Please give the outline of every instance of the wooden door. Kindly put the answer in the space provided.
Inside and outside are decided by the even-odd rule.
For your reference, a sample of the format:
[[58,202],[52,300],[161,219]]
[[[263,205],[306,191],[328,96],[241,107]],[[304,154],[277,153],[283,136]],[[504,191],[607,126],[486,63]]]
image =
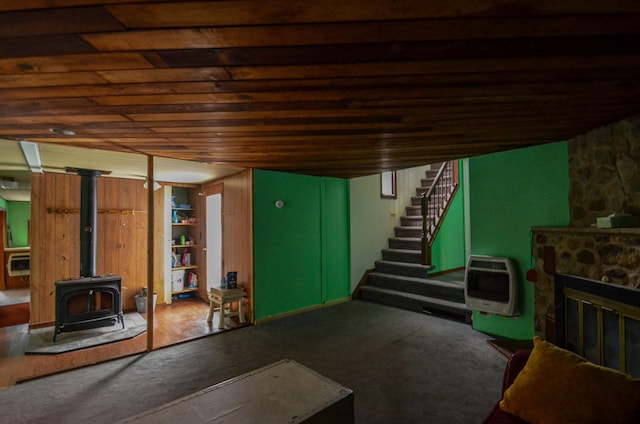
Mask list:
[[0,209],[0,234],[1,232],[0,250],[2,258],[0,261],[0,289],[6,289],[6,281],[5,274],[6,274],[4,258],[4,252],[6,245],[6,212],[4,209]]

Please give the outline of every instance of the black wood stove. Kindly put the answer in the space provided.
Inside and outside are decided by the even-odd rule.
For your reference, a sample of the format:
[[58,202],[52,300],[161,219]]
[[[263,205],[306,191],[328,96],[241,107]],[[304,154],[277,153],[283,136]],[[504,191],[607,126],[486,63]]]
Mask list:
[[54,341],[59,333],[114,325],[119,322],[124,326],[122,307],[122,280],[120,276],[96,276],[97,206],[97,178],[106,172],[83,169],[67,168],[67,172],[74,172],[81,176],[81,183],[80,234],[81,239],[80,264],[80,279],[61,280],[56,282],[56,315]]

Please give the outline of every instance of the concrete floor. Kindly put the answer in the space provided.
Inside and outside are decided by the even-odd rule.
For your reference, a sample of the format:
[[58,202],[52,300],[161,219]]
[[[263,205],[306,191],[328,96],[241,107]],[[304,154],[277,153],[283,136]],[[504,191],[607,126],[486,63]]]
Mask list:
[[480,423],[498,397],[506,359],[486,343],[489,337],[462,323],[361,301],[353,301],[208,337],[183,344],[38,379],[0,390],[1,417],[3,422],[22,423],[109,423],[142,412],[284,358],[290,358],[353,390],[355,394],[355,418],[357,423]]

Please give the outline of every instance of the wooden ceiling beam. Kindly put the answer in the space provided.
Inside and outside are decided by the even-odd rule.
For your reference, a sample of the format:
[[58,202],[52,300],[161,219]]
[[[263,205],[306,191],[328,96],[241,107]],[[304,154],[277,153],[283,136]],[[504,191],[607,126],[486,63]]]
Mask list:
[[[0,75],[0,88],[4,97],[28,98],[47,94],[48,97],[70,97],[82,95],[147,94],[166,94],[178,91],[186,93],[272,91],[346,87],[350,88],[379,86],[383,87],[415,85],[463,85],[507,83],[527,83],[579,81],[633,80],[639,73],[638,67],[625,66],[613,69],[610,64],[601,64],[601,67],[578,69],[556,69],[532,72],[465,72],[459,73],[447,72],[438,74],[416,75],[395,75],[392,81],[387,76],[348,78],[295,79],[230,81],[226,69],[213,67],[201,68],[127,70],[88,72],[74,72],[39,74],[18,74]],[[38,86],[47,86],[47,91],[37,91]],[[99,87],[90,87],[94,84],[102,85]]]
[[[412,86],[389,88],[385,87],[353,88],[314,90],[269,91],[259,92],[217,93],[194,94],[188,93],[163,95],[101,96],[88,96],[97,104],[108,106],[146,105],[153,104],[185,104],[204,103],[208,104],[227,103],[258,103],[269,102],[273,104],[281,102],[346,101],[357,99],[360,103],[369,100],[391,100],[451,98],[483,98],[534,95],[563,95],[572,94],[584,97],[586,90],[593,96],[597,93],[608,93],[623,81],[577,81],[565,82],[532,84],[494,84],[458,86]],[[634,90],[633,81],[627,81],[630,89]]]
[[449,133],[458,134],[470,129],[493,132],[497,129],[520,128],[531,132],[534,138],[536,125],[545,130],[553,128],[548,122],[563,126],[573,122],[582,125],[583,122],[621,119],[628,117],[626,110],[621,111],[611,108],[606,111],[601,111],[591,108],[565,110],[559,119],[555,110],[533,116],[522,113],[520,115],[496,113],[482,117],[470,113],[467,117],[455,114],[439,116],[419,115],[390,119],[379,119],[373,122],[367,119],[320,120],[316,119],[289,120],[214,121],[210,122],[188,121],[164,121],[160,127],[148,122],[132,122],[118,115],[102,115],[97,118],[78,116],[60,118],[39,116],[20,118],[21,126],[16,126],[12,117],[0,117],[0,134],[21,134],[21,137],[41,135],[51,135],[49,128],[62,125],[75,131],[81,136],[86,134],[103,135],[113,134],[125,139],[133,135],[144,134],[155,134],[154,137],[192,137],[199,138],[234,137],[238,135],[255,136],[303,136],[307,134],[315,136],[323,133],[338,136],[343,133],[349,136],[355,134],[372,134],[381,131],[384,136],[401,133],[445,134]]
[[606,2],[585,2],[577,0],[522,2],[515,3],[508,0],[488,2],[461,0],[418,1],[404,0],[354,0],[346,2],[342,0],[325,0],[321,2],[293,2],[289,0],[273,0],[257,3],[247,0],[232,0],[219,2],[202,1],[198,2],[163,2],[143,4],[128,4],[108,6],[108,10],[128,28],[142,28],[165,27],[170,28],[191,27],[282,24],[332,22],[385,21],[415,19],[496,17],[560,15],[587,15],[640,13],[640,7],[637,3],[614,0]]
[[640,66],[640,54],[633,54],[611,55],[604,54],[597,56],[586,55],[578,56],[528,57],[480,59],[460,59],[425,61],[417,61],[397,63],[362,63],[265,66],[230,66],[226,68],[234,80],[296,79],[302,78],[307,79],[339,77],[345,78],[381,76],[415,75],[472,72],[532,72],[556,70],[574,70],[610,68],[623,68],[627,66],[636,68]]
[[149,69],[154,67],[142,54],[136,53],[96,53],[94,54],[79,54],[52,56],[20,57],[21,58],[4,58],[0,59],[0,74],[34,74],[68,72],[125,69]]
[[[130,71],[111,71],[0,75],[0,93],[3,98],[67,97],[189,93],[195,94],[239,92],[243,94],[253,92],[315,90],[325,89],[382,88],[414,86],[449,86],[498,85],[512,83],[555,83],[589,81],[633,81],[640,72],[638,67],[626,66],[614,69],[609,63],[596,68],[572,69],[555,69],[532,72],[471,72],[418,75],[395,75],[392,80],[387,76],[346,78],[296,79],[230,81],[227,71],[221,68],[150,69]],[[38,89],[40,85],[47,89]]]
[[150,115],[149,122],[156,121],[151,114],[163,114],[167,120],[180,121],[202,118],[206,120],[228,119],[277,118],[310,115],[316,113],[318,117],[329,117],[362,116],[369,114],[374,116],[387,115],[391,116],[423,114],[438,115],[457,113],[469,114],[499,112],[506,115],[523,111],[547,113],[561,113],[568,110],[578,109],[583,111],[604,108],[610,108],[633,110],[640,95],[640,89],[631,87],[623,96],[616,96],[608,92],[586,90],[581,93],[549,94],[529,94],[485,96],[451,96],[419,98],[370,99],[366,100],[316,100],[279,102],[225,103],[193,103],[181,105],[169,104],[154,104],[111,106],[103,106],[83,97],[52,99],[6,100],[0,104],[0,114],[5,117],[38,115],[45,116],[89,114],[93,115],[108,114],[132,115],[138,117]]
[[382,62],[392,63],[422,61],[433,63],[464,60],[470,61],[493,60],[504,58],[517,59],[524,56],[540,59],[560,57],[568,61],[573,57],[587,56],[591,57],[605,55],[634,55],[639,51],[640,37],[636,34],[624,34],[613,36],[552,37],[536,38],[425,41],[372,43],[362,44],[329,44],[294,46],[160,50],[154,50],[169,67],[246,66],[289,66],[302,65],[309,66],[329,64],[376,64]]
[[[75,34],[89,32],[120,31],[124,29],[121,23],[103,7],[94,6],[84,7],[66,7],[58,9],[51,9],[56,6],[55,1],[47,1],[47,8],[43,10],[23,10],[4,13],[0,14],[0,38],[6,39],[11,38],[29,38],[39,36],[45,36]],[[20,1],[6,0],[0,3],[0,11],[11,10],[12,3],[28,9],[29,3],[38,3],[28,0]],[[70,2],[58,1],[61,6],[68,6]],[[82,2],[76,2],[79,6]],[[43,6],[45,2],[40,2]]]
[[82,38],[97,50],[104,51],[193,49],[214,49],[252,47],[331,45],[424,41],[504,39],[546,37],[584,37],[593,36],[638,34],[637,17],[628,15],[605,15],[594,21],[589,15],[559,17],[555,16],[484,18],[473,18],[456,20],[446,19],[415,19],[399,21],[277,25],[184,28],[149,30],[106,32],[83,34]]
[[[63,8],[67,8],[71,6],[75,6],[79,7],[101,5],[105,4],[104,0],[3,0],[0,4],[0,12],[23,11],[33,11],[42,9]],[[136,2],[137,3],[152,2],[156,2],[159,0],[109,0],[109,4],[116,4]]]

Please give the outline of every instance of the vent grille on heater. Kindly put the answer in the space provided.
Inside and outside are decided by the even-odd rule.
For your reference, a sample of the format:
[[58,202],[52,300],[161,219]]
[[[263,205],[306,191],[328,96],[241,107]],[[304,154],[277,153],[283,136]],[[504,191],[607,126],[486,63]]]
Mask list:
[[483,269],[490,270],[501,270],[506,271],[507,267],[506,263],[499,261],[494,261],[474,260],[470,260],[470,267]]
[[491,313],[506,316],[515,316],[517,312],[518,292],[518,281],[513,264],[509,258],[471,255],[468,260],[465,270],[465,304],[470,309],[485,313]]

